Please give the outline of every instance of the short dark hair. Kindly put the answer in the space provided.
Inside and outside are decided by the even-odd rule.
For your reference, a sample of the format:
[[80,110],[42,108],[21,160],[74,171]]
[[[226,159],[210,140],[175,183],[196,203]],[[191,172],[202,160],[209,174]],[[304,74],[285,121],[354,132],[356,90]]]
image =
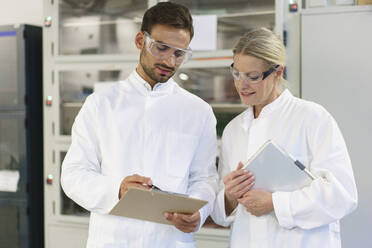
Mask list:
[[145,31],[151,34],[152,27],[158,24],[167,25],[174,27],[178,29],[186,29],[190,34],[190,41],[193,37],[194,33],[192,17],[187,7],[180,4],[169,2],[160,2],[155,5],[147,10],[144,15],[142,22],[141,31]]

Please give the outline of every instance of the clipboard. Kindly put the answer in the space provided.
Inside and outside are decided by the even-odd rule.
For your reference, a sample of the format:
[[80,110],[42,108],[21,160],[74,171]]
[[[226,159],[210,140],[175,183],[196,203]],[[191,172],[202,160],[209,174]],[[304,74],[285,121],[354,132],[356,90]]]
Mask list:
[[137,188],[129,188],[127,192],[113,208],[108,214],[119,216],[138,219],[148,221],[171,225],[170,221],[167,221],[163,215],[164,212],[191,213],[194,213],[209,202],[202,200],[174,193],[165,192],[157,190],[149,190]]
[[252,189],[263,189],[272,192],[281,191],[290,192],[304,187],[310,184],[314,177],[301,162],[292,157],[289,153],[282,149],[272,141],[268,139],[258,150],[245,164],[243,168],[252,172],[255,177],[255,183]]

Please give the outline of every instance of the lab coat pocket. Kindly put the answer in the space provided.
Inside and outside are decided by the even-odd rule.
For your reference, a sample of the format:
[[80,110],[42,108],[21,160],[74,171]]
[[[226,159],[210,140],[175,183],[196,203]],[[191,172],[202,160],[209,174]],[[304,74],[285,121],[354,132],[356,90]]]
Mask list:
[[191,242],[186,242],[176,241],[176,248],[196,248],[196,243],[195,241]]
[[167,153],[167,173],[169,176],[181,178],[188,178],[189,168],[193,158],[196,149],[197,143],[197,137],[195,136],[185,134],[181,133],[171,132],[167,134],[167,141],[166,145]]

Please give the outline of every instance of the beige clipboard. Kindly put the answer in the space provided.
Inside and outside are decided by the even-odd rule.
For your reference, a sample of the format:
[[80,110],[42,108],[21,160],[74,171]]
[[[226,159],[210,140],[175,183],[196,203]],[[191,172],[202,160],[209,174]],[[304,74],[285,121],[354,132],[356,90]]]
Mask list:
[[209,202],[181,195],[154,190],[149,190],[137,188],[129,188],[125,195],[120,200],[108,214],[119,216],[155,222],[165,224],[172,224],[163,217],[163,212],[191,213],[194,213]]

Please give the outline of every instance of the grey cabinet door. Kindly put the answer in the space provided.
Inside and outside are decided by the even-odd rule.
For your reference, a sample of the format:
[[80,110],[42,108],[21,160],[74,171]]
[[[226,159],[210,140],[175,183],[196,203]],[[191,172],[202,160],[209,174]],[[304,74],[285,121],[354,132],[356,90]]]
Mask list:
[[16,29],[12,26],[0,26],[0,110],[5,110],[24,109],[24,96],[25,92],[24,83],[24,52],[23,25]]
[[327,9],[303,11],[302,16],[302,97],[321,104],[332,114],[338,123],[346,141],[352,162],[359,195],[359,204],[357,210],[341,221],[341,231],[343,247],[372,247],[372,240],[370,236],[370,225],[372,221],[371,211],[372,207],[370,185],[372,174],[371,160],[372,156],[371,150],[372,146],[372,77],[371,73],[372,63],[372,7],[340,7]]
[[26,196],[27,173],[26,162],[25,127],[25,116],[23,112],[18,112],[6,113],[2,112],[0,115],[0,188],[0,199],[16,198],[18,199],[25,198]]

